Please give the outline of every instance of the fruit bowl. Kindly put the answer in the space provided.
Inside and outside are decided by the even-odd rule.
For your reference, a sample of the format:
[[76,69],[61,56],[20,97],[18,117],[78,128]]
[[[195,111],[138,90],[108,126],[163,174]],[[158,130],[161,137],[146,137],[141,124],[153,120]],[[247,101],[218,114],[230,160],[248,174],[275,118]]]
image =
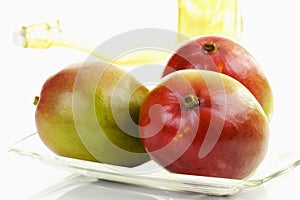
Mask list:
[[[291,137],[287,137],[291,143],[285,147],[284,145],[279,148],[275,140],[271,146],[265,159],[255,173],[243,180],[209,177],[178,174],[168,172],[159,166],[153,160],[139,166],[130,168],[116,166],[81,160],[58,156],[54,154],[44,146],[37,133],[33,133],[21,139],[11,146],[10,152],[14,153],[44,162],[48,164],[68,170],[77,174],[89,177],[129,184],[170,191],[183,192],[191,192],[216,196],[231,195],[243,190],[253,189],[291,170],[300,165],[300,148],[293,148]],[[279,136],[274,132],[274,139]]]

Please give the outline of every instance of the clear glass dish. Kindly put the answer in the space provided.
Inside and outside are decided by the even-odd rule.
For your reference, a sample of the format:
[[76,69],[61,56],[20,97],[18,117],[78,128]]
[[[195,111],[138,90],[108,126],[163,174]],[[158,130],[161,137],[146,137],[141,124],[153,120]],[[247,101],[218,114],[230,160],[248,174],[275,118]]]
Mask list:
[[131,168],[122,167],[86,161],[58,156],[49,151],[41,141],[37,133],[33,133],[18,141],[10,148],[10,152],[36,159],[58,167],[61,167],[77,174],[100,179],[118,182],[121,183],[130,184],[171,191],[182,192],[192,192],[204,194],[220,196],[225,195],[232,195],[238,192],[246,189],[248,190],[259,186],[293,169],[300,164],[300,150],[294,150],[284,151],[280,150],[281,153],[270,151],[264,161],[256,171],[256,172],[247,178],[242,180],[229,179],[188,175],[176,174],[168,172],[160,167],[153,161],[146,163],[137,167]]

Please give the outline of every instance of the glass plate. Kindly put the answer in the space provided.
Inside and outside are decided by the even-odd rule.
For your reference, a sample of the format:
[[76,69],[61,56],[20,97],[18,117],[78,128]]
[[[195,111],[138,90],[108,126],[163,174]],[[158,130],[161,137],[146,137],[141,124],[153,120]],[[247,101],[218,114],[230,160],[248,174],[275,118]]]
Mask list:
[[57,156],[47,149],[40,139],[37,133],[34,133],[16,142],[10,149],[10,151],[15,153],[45,162],[71,171],[77,174],[100,179],[114,181],[121,183],[131,184],[153,188],[179,192],[194,192],[204,194],[220,196],[223,195],[232,195],[244,189],[251,189],[261,185],[266,182],[279,176],[294,168],[300,164],[300,151],[288,151],[284,153],[269,153],[263,162],[254,174],[243,180],[229,179],[210,177],[196,176],[170,173],[158,166],[153,160],[137,167],[129,168],[104,164]]

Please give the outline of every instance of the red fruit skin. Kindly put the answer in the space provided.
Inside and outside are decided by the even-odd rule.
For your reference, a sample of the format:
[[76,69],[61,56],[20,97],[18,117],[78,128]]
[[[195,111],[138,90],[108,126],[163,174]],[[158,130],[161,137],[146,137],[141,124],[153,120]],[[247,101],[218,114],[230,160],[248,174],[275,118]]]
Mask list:
[[[242,83],[256,98],[263,108],[268,118],[271,119],[274,104],[273,95],[270,85],[266,77],[257,61],[254,58],[243,46],[227,38],[218,36],[202,36],[189,41],[178,48],[176,52],[170,57],[162,75],[163,77],[172,72],[185,69],[197,69],[214,71],[228,75]],[[210,53],[205,50],[204,45],[208,42],[212,42],[216,45],[217,49],[216,51]]]
[[[228,76],[213,72],[200,70],[183,70],[174,73],[166,78],[162,83],[151,91],[145,99],[140,111],[139,126],[139,132],[142,144],[153,160],[170,172],[193,175],[240,179],[245,178],[254,172],[264,158],[268,148],[269,138],[269,133],[268,120],[259,104],[252,94],[241,84]],[[182,103],[188,94],[193,94],[198,97],[200,105],[188,110]]]

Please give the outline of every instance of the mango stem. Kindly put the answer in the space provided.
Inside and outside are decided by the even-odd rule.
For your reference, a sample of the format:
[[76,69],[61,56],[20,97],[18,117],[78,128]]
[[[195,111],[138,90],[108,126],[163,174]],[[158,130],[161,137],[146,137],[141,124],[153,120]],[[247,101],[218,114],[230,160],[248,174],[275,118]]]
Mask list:
[[213,53],[217,51],[218,49],[217,45],[213,42],[209,41],[211,42],[206,42],[203,46],[204,50],[208,53]]
[[185,96],[183,102],[182,102],[184,107],[187,109],[193,109],[193,108],[198,106],[200,105],[200,101],[199,101],[198,97],[192,94]]
[[35,96],[34,99],[33,104],[36,106],[38,104],[39,100],[39,96]]

